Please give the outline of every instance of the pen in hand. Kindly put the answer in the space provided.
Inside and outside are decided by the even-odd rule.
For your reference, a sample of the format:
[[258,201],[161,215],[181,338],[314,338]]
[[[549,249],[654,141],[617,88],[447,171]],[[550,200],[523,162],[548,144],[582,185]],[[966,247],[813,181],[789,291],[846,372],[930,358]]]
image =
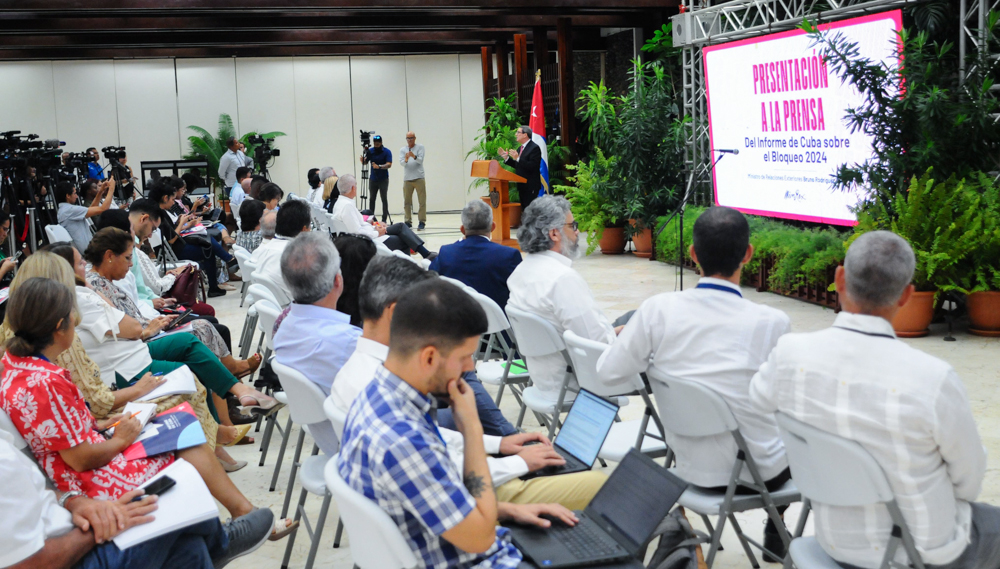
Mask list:
[[[123,418],[108,427],[103,430],[99,431],[99,434],[104,435],[110,430],[116,427],[123,421],[127,419],[123,417]],[[128,419],[136,417],[141,412],[133,412]]]

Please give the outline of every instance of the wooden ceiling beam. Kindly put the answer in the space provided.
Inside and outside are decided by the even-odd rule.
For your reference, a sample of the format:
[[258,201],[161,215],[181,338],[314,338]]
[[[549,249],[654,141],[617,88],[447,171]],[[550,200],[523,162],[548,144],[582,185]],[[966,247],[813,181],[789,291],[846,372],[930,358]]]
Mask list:
[[193,11],[226,10],[274,10],[284,12],[304,10],[335,10],[353,8],[369,10],[409,10],[424,11],[435,9],[452,11],[458,9],[502,9],[506,10],[545,9],[558,11],[569,16],[575,11],[616,9],[627,11],[646,9],[665,9],[675,5],[669,0],[410,0],[172,0],[167,7],[162,0],[52,0],[18,0],[11,11],[61,11],[120,12],[124,10],[141,11],[145,10],[186,12]]

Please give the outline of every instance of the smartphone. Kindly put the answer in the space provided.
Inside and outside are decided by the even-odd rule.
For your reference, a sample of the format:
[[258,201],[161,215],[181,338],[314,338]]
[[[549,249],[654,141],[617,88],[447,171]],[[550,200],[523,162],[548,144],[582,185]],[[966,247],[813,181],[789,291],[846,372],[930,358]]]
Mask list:
[[143,488],[145,494],[137,497],[132,501],[139,501],[146,496],[153,496],[151,495],[161,496],[176,485],[176,481],[168,476],[163,476]]
[[193,319],[193,312],[188,312],[176,318],[169,324],[164,328],[164,331],[170,331],[179,327],[185,324],[189,321]]

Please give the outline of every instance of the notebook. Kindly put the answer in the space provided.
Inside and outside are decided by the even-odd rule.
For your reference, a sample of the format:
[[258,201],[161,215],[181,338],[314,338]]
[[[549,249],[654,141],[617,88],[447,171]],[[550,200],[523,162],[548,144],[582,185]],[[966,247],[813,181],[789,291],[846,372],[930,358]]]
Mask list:
[[135,417],[139,422],[142,427],[146,427],[149,422],[156,413],[157,406],[155,403],[129,402],[126,405],[122,413],[123,417],[128,417],[135,413],[139,413]]
[[195,378],[193,374],[187,366],[181,366],[181,367],[169,373],[164,376],[165,382],[149,393],[142,397],[142,401],[150,401],[162,397],[181,394],[190,394],[196,392]]
[[157,429],[153,435],[145,435],[145,431],[135,442],[124,450],[122,454],[126,460],[134,460],[196,446],[206,443],[206,438],[204,432],[190,403],[186,402],[157,415],[145,429]]
[[156,510],[152,515],[154,520],[149,523],[133,527],[123,532],[113,539],[118,548],[123,550],[185,527],[218,517],[219,512],[215,501],[198,472],[191,464],[181,458],[140,486],[144,487],[162,476],[170,476],[177,485],[159,497]]

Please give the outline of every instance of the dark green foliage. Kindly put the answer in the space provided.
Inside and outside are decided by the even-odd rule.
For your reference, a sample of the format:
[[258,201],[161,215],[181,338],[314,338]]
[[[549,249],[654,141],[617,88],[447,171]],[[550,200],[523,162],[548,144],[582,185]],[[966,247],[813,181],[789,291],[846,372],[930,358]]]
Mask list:
[[[214,136],[205,129],[194,125],[187,127],[191,130],[195,131],[197,136],[188,136],[189,152],[182,158],[190,160],[206,160],[209,164],[206,175],[210,183],[217,188],[221,187],[223,183],[218,176],[219,161],[223,154],[228,151],[226,140],[232,136],[236,136],[236,130],[229,114],[220,114],[217,134]],[[258,134],[255,130],[244,134],[239,140],[246,146],[245,154],[252,158],[255,150],[258,145],[249,143],[248,139]],[[274,131],[260,134],[265,138],[272,138],[286,135],[282,132]],[[277,147],[276,143],[272,145],[273,149]]]

